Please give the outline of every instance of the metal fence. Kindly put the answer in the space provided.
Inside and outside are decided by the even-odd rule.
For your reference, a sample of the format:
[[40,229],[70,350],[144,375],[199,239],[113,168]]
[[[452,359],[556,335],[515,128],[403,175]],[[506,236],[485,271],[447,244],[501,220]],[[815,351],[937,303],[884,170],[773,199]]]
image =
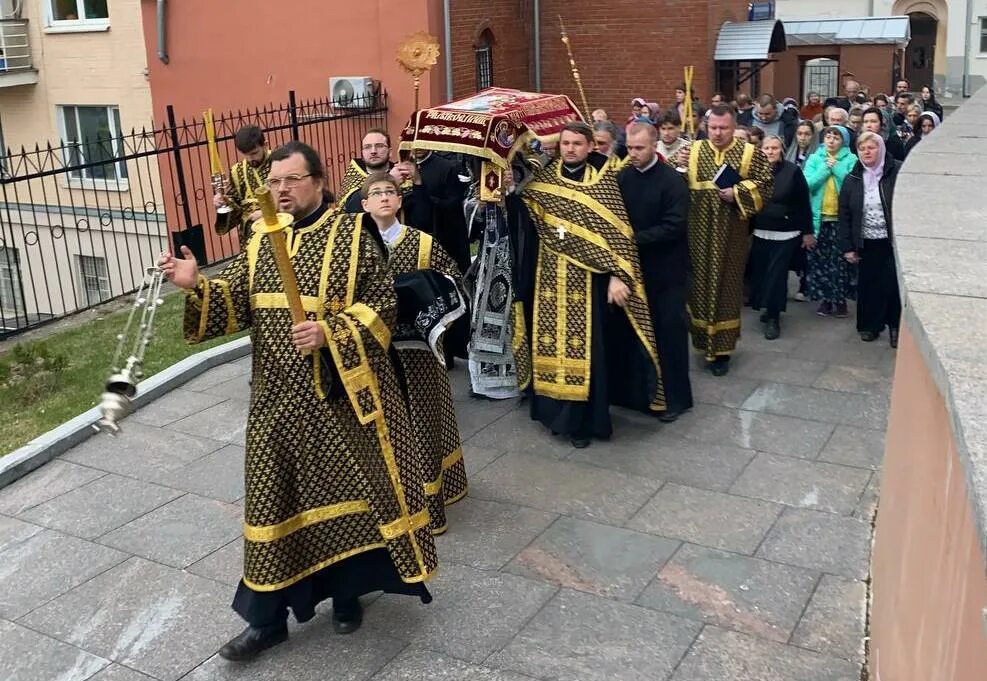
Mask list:
[[[235,234],[215,235],[208,147],[202,118],[178,120],[169,105],[165,123],[123,135],[109,114],[95,137],[72,136],[57,143],[0,154],[0,339],[133,292],[159,253],[179,240],[200,234],[208,264],[232,257],[239,249]],[[351,158],[359,153],[360,142],[367,128],[386,127],[386,92],[341,106],[328,99],[297,101],[292,91],[286,103],[215,115],[216,138],[226,170],[238,160],[233,137],[243,125],[259,125],[272,149],[292,139],[306,142],[322,153],[330,188],[337,188]]]

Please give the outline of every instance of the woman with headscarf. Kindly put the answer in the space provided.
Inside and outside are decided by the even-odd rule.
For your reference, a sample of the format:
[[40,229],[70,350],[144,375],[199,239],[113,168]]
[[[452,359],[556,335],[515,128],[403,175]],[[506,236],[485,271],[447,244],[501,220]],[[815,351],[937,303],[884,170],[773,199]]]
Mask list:
[[647,105],[645,98],[637,97],[632,100],[632,106],[631,113],[627,121],[628,124],[640,121],[641,109]]
[[810,192],[816,247],[808,253],[808,282],[809,297],[820,302],[816,313],[821,316],[848,317],[846,300],[851,294],[849,263],[844,258],[838,242],[839,196],[843,182],[854,166],[857,160],[850,149],[850,131],[842,126],[830,126],[824,130],[824,142],[807,161],[803,170]]
[[857,302],[857,329],[862,340],[869,342],[876,340],[886,326],[889,332],[890,347],[897,348],[901,308],[893,245],[892,207],[895,182],[901,163],[888,154],[882,136],[872,132],[863,132],[857,141],[859,159],[843,184],[839,200],[839,245],[845,259],[850,264],[859,264]]
[[937,101],[934,89],[927,85],[922,87],[920,96],[921,98],[920,102],[924,112],[929,112],[934,113],[941,121],[943,117],[943,106]]
[[816,129],[812,122],[807,120],[801,120],[796,128],[794,142],[785,153],[785,160],[790,161],[800,168],[803,168],[807,160],[815,151],[818,147],[819,143]]
[[932,133],[941,123],[940,118],[934,113],[929,111],[920,114],[916,123],[912,136],[905,145],[904,152],[904,158],[906,158],[913,148],[926,136]]
[[771,166],[774,178],[774,188],[771,198],[752,220],[753,236],[750,258],[751,307],[756,310],[762,310],[761,321],[764,325],[764,338],[775,341],[780,335],[780,313],[786,310],[788,272],[790,263],[800,247],[809,249],[815,245],[808,185],[800,169],[793,163],[784,159],[784,142],[778,135],[766,135],[761,148]]

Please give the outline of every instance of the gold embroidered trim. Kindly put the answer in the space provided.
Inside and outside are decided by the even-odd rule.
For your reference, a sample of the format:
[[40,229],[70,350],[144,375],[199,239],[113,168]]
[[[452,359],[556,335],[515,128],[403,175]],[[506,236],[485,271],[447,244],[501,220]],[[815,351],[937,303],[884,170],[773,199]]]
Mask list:
[[[367,551],[386,547],[386,543],[378,542],[349,550],[325,560],[283,581],[273,584],[261,584],[248,580],[244,575],[243,580],[244,584],[254,591],[267,592],[283,589],[333,564]],[[417,582],[426,580],[431,575],[425,575],[421,580],[417,577],[407,581],[402,577],[402,581]]]
[[741,158],[740,167],[738,171],[742,179],[748,179],[750,172],[750,166],[755,152],[755,148],[753,144],[747,143],[744,147]]
[[351,244],[350,257],[346,294],[345,307],[349,307],[353,305],[356,288],[356,282],[358,269],[360,248],[360,238],[363,228],[364,213],[356,216]]
[[429,269],[430,267],[433,244],[433,239],[431,235],[425,233],[421,233],[419,239],[418,259],[417,266],[419,270]]
[[[282,292],[278,293],[268,293],[254,293],[250,298],[251,307],[255,309],[285,309],[289,308],[286,294]],[[300,296],[303,310],[310,313],[317,313],[321,310],[320,300],[317,296]]]
[[445,470],[450,468],[463,458],[463,453],[461,448],[457,448],[457,449],[442,459],[441,468]]
[[364,499],[339,503],[307,510],[274,525],[258,526],[244,524],[244,539],[256,543],[267,543],[278,540],[306,527],[347,515],[369,512],[369,504]]
[[356,303],[345,310],[345,313],[354,318],[367,328],[380,345],[382,349],[387,350],[390,344],[391,338],[391,331],[375,311],[364,303]]
[[200,318],[198,332],[197,341],[201,341],[204,337],[206,333],[209,309],[211,285],[209,280],[204,276],[201,273],[198,278],[198,284],[202,291]]
[[213,281],[219,286],[224,298],[227,314],[227,323],[225,329],[225,334],[231,334],[237,331],[238,327],[235,309],[229,283],[225,280],[217,279]]
[[[622,220],[607,207],[584,192],[574,188],[562,187],[538,181],[532,181],[527,185],[527,190],[535,192],[542,192],[579,203],[604,219],[627,238],[633,240],[634,236],[633,228],[627,223]],[[596,184],[600,178],[595,178],[595,180],[585,184]]]
[[430,524],[430,516],[427,508],[425,508],[411,516],[405,516],[379,527],[382,537],[386,540],[393,540],[405,534],[411,535],[417,530]]

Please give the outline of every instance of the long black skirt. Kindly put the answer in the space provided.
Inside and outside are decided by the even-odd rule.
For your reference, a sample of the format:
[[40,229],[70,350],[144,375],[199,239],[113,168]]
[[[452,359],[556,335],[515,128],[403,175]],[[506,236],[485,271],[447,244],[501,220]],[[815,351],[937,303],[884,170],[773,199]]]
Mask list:
[[861,259],[859,265],[857,301],[857,331],[862,332],[880,333],[885,327],[893,329],[899,328],[901,313],[901,304],[893,248],[890,239],[864,239],[864,245],[859,254]]
[[561,400],[531,392],[530,413],[532,419],[539,421],[554,433],[574,439],[590,438],[607,439],[612,433],[612,422],[609,410],[610,402],[605,334],[608,311],[607,294],[609,275],[592,275],[592,308],[590,362],[590,387],[587,401]]
[[751,278],[751,307],[756,310],[765,310],[767,318],[778,319],[780,312],[786,311],[788,273],[794,250],[799,250],[800,237],[778,241],[766,239],[755,236],[752,241],[750,260]]
[[275,625],[287,620],[289,607],[297,622],[306,622],[314,617],[316,605],[330,598],[340,602],[350,601],[360,596],[377,591],[416,596],[424,603],[431,603],[432,597],[423,583],[406,583],[402,581],[386,549],[378,548],[351,557],[327,567],[285,588],[268,592],[255,591],[241,581],[237,588],[232,605],[233,609],[252,626],[259,627]]

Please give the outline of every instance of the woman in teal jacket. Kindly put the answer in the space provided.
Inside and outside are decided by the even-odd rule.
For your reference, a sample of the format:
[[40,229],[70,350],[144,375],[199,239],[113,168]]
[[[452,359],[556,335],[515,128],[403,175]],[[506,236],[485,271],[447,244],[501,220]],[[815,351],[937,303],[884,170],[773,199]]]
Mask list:
[[843,257],[838,243],[839,195],[844,180],[855,166],[858,158],[850,151],[850,133],[844,126],[831,126],[824,131],[823,143],[806,161],[803,172],[809,186],[816,242],[808,254],[808,290],[810,299],[820,301],[816,314],[824,316],[848,317],[846,300],[851,294],[850,266]]

